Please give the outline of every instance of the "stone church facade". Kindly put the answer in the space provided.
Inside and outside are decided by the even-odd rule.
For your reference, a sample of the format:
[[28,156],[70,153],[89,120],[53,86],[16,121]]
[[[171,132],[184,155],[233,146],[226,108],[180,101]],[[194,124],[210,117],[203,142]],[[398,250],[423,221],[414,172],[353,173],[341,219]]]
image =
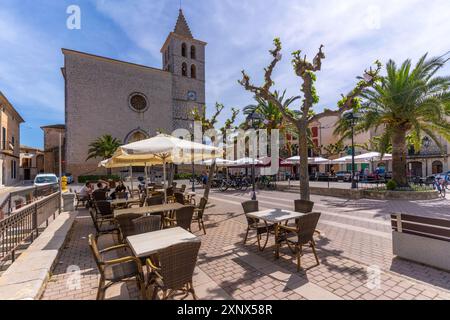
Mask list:
[[104,173],[104,169],[96,167],[100,159],[86,160],[90,143],[102,135],[109,134],[126,144],[153,136],[158,132],[170,133],[179,128],[190,129],[192,125],[191,110],[196,107],[201,108],[205,105],[205,42],[194,39],[181,9],[174,31],[169,34],[161,49],[162,59],[162,68],[154,68],[67,49],[62,49],[64,64],[62,71],[65,82],[65,114],[66,136],[65,143],[65,170],[75,176]]

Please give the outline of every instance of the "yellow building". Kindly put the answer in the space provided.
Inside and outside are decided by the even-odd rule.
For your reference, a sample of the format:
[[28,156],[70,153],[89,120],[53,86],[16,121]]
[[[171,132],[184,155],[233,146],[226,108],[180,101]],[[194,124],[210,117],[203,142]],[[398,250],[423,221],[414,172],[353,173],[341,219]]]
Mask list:
[[20,152],[20,124],[24,122],[24,120],[4,95],[0,90],[0,171],[0,186],[16,185],[20,180],[19,176]]

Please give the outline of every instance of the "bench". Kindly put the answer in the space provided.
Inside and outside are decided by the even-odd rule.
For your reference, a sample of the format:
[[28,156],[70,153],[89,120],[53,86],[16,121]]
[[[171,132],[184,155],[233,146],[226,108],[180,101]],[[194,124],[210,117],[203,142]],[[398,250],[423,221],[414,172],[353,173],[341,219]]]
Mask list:
[[393,240],[393,253],[399,257],[431,266],[450,271],[450,219],[433,218],[421,216],[397,213],[391,214],[391,221]]

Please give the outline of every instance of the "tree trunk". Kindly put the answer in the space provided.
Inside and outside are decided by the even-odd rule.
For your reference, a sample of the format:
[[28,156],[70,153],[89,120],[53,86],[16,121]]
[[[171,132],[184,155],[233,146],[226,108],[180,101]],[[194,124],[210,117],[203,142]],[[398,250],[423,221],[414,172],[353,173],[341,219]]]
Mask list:
[[307,128],[306,124],[302,123],[298,125],[299,141],[299,145],[300,167],[299,165],[300,199],[303,200],[310,200],[309,178],[308,167],[308,149],[307,132]]
[[407,154],[406,135],[406,128],[399,127],[394,129],[392,136],[392,150],[393,148],[392,157],[392,161],[393,169],[392,167],[393,175],[393,179],[399,187],[408,187],[407,174],[407,165],[406,158]]
[[204,194],[204,196],[203,197],[208,200],[211,187],[213,176],[214,178],[214,173],[216,165],[214,160],[211,165],[209,171],[207,183],[205,187]]

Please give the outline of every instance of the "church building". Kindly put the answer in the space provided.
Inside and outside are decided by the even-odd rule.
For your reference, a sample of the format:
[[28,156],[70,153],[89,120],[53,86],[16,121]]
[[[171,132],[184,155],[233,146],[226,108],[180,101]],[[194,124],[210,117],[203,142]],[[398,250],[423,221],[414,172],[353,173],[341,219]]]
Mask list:
[[191,129],[193,123],[191,113],[194,108],[203,108],[205,104],[205,42],[195,39],[181,9],[174,30],[170,32],[161,49],[162,67],[158,68],[146,66],[99,56],[93,54],[66,49],[62,49],[64,64],[62,71],[65,83],[65,169],[74,176],[104,173],[104,169],[96,167],[100,159],[86,160],[90,143],[102,135],[109,134],[126,144],[151,137],[160,132],[169,133],[178,128]]

